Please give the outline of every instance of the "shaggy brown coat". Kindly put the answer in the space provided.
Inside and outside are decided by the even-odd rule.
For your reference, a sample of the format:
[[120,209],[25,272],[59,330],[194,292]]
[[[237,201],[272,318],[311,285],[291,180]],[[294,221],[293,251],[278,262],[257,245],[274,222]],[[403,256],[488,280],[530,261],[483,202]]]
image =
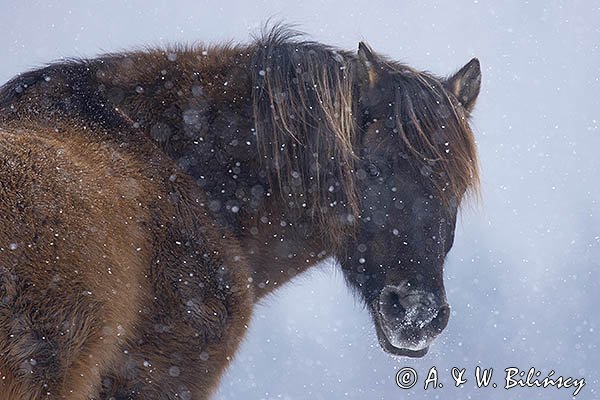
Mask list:
[[[357,159],[360,85],[370,80],[360,75],[354,55],[311,42],[297,42],[285,30],[277,30],[250,45],[162,49],[110,55],[90,60],[66,61],[20,75],[0,89],[0,378],[0,400],[115,398],[120,399],[205,399],[214,391],[220,375],[237,348],[250,318],[253,302],[318,262],[340,251],[342,241],[353,234],[360,211],[354,165]],[[412,95],[397,101],[398,113],[410,119],[399,123],[401,137],[417,165],[427,166],[432,187],[456,206],[467,189],[477,184],[477,169],[474,142],[466,121],[475,93],[468,93],[473,68],[468,66],[454,76],[456,87],[444,89],[436,78],[390,61],[387,66],[406,74],[404,92]],[[442,104],[448,114],[448,129],[431,141],[427,105]],[[413,106],[415,90],[434,95]]]

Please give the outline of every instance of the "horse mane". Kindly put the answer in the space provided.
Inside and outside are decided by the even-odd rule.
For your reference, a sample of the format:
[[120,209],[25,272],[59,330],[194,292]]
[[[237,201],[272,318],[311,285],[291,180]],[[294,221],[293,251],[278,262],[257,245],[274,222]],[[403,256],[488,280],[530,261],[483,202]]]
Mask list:
[[[290,208],[308,209],[313,216],[327,218],[333,214],[332,209],[345,210],[346,223],[352,222],[359,210],[353,173],[356,156],[354,152],[356,135],[354,94],[356,89],[353,74],[353,55],[319,43],[301,40],[301,34],[284,25],[277,25],[255,40],[251,66],[253,79],[253,105],[259,152],[263,161],[268,164],[271,177]],[[334,230],[348,224],[335,223],[329,226]]]

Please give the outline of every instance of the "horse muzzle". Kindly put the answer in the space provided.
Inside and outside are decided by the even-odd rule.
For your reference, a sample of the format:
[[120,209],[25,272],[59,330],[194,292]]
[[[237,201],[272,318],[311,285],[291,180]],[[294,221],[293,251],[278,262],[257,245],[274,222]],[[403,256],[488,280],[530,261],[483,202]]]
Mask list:
[[438,300],[437,296],[427,292],[408,288],[404,285],[396,286],[389,285],[384,287],[379,296],[374,302],[373,307],[375,316],[377,333],[380,344],[385,351],[395,355],[413,357],[422,357],[426,354],[431,343],[447,325],[450,313],[450,306],[444,301]]

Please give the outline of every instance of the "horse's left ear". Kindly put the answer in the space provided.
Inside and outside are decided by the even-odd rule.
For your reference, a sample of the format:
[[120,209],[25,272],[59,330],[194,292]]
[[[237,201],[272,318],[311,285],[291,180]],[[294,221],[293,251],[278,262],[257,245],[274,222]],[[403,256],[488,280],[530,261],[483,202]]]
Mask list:
[[479,60],[474,58],[470,61],[456,73],[447,79],[444,84],[456,97],[467,111],[471,112],[480,91],[481,79],[481,72]]
[[372,87],[376,84],[379,79],[378,68],[378,63],[377,58],[369,46],[363,42],[359,42],[358,51],[358,75],[361,81],[368,84],[368,87]]

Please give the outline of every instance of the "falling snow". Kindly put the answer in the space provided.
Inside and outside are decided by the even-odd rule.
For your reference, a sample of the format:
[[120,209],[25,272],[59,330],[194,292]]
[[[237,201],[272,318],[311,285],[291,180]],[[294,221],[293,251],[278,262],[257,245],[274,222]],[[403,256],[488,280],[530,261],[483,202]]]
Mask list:
[[[483,89],[472,117],[483,170],[481,202],[462,208],[453,249],[446,260],[445,287],[452,310],[448,329],[434,342],[427,357],[420,359],[395,358],[381,351],[366,309],[347,288],[338,269],[329,260],[266,300],[256,310],[241,349],[222,380],[216,399],[369,399],[508,398],[505,391],[476,389],[472,384],[455,390],[449,380],[443,389],[422,390],[421,384],[405,392],[394,384],[395,373],[403,366],[412,366],[422,375],[433,365],[445,377],[454,366],[472,370],[478,365],[499,370],[515,366],[586,378],[587,385],[577,399],[600,398],[599,366],[600,296],[600,129],[599,8],[594,2],[524,2],[490,3],[464,0],[449,2],[322,2],[314,0],[285,4],[272,1],[231,5],[221,2],[200,3],[189,0],[175,6],[156,1],[126,6],[114,1],[82,6],[76,1],[42,4],[6,3],[1,14],[0,81],[4,82],[27,68],[67,55],[95,55],[101,50],[116,51],[141,44],[245,39],[273,14],[297,23],[315,39],[353,50],[359,40],[367,40],[376,50],[420,68],[447,75],[475,55],[482,61]],[[570,392],[551,389],[516,389],[510,392],[510,399],[567,399]],[[239,214],[240,205],[211,200],[208,209]],[[149,132],[156,141],[165,142],[171,133],[168,125],[156,124]],[[185,124],[199,128],[205,122],[192,108],[183,114]],[[0,243],[2,250],[22,251],[21,243]],[[174,364],[167,371],[173,379],[184,373]],[[21,368],[28,372],[41,361],[32,358]],[[196,85],[191,93],[201,99],[204,90]],[[197,357],[206,362],[211,356],[202,350]],[[391,235],[397,236],[402,227],[389,227]],[[179,398],[191,399],[190,391],[182,390]],[[178,54],[170,53],[167,59],[176,63]],[[144,96],[146,89],[137,85],[134,90]],[[432,171],[423,166],[421,173],[426,176]],[[251,188],[262,196],[264,187]],[[356,250],[366,252],[366,246],[360,243]],[[154,368],[147,360],[143,367]],[[269,71],[258,71],[263,78]]]

